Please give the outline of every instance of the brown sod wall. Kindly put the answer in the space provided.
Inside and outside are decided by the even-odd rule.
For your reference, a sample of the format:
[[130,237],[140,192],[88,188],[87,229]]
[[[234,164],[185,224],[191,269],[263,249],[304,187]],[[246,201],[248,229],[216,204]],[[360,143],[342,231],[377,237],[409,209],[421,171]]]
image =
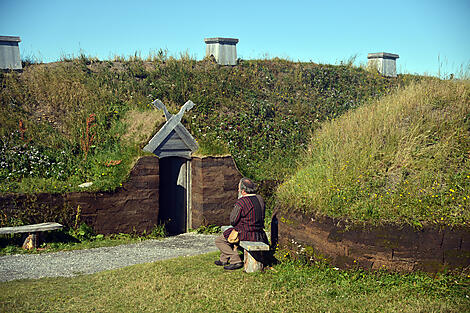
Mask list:
[[230,213],[237,198],[238,192],[238,184],[242,176],[239,172],[231,156],[225,157],[193,157],[191,162],[192,172],[192,227],[196,228],[202,225],[206,226],[211,224],[220,225],[229,225]]
[[81,220],[87,224],[92,226],[96,233],[105,234],[138,232],[136,233],[150,232],[158,224],[159,202],[159,158],[151,156],[144,156],[139,159],[131,171],[129,178],[119,189],[113,192],[105,193],[72,193],[68,194],[67,200],[72,203],[74,208],[81,207]]
[[[159,158],[152,156],[144,156],[139,159],[131,171],[129,178],[120,189],[110,192],[75,192],[63,194],[9,194],[0,196],[0,215],[3,219],[7,217],[14,217],[28,224],[47,222],[57,222],[73,228],[78,213],[80,223],[83,222],[92,227],[97,234],[125,233],[137,233],[150,232],[158,224],[159,206]],[[228,225],[230,212],[237,198],[238,183],[241,177],[231,156],[225,157],[194,157],[191,162],[192,172],[192,197],[191,201],[192,222],[191,229],[212,224],[221,225]]]
[[302,255],[311,260],[317,259],[323,259],[336,266],[342,268],[386,269],[395,271],[406,272],[418,270],[429,272],[435,272],[450,269],[468,268],[470,264],[470,227],[424,227],[418,230],[410,226],[387,225],[379,226],[346,226],[344,222],[327,217],[308,217],[298,213],[276,213],[273,217],[274,221],[273,225],[277,225],[279,245],[292,251],[294,255]]
[[127,233],[135,232],[140,233],[151,231],[158,222],[159,194],[159,163],[157,157],[146,156],[139,159],[131,171],[129,178],[122,187],[112,192],[75,192],[63,194],[34,194],[30,195],[18,194],[11,194],[0,196],[0,211],[3,216],[14,217],[19,219],[26,223],[58,222],[70,227],[74,226],[77,214],[80,222],[84,222],[93,228],[96,234]]

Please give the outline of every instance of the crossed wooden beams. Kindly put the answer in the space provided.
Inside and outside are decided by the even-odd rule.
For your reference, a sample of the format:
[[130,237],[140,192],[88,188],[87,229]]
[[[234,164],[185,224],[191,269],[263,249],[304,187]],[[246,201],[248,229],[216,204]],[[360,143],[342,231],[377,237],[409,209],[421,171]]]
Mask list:
[[[168,145],[167,149],[171,149],[171,144],[179,149],[175,149],[174,156],[181,156],[189,158],[191,153],[197,150],[198,146],[196,141],[181,123],[181,120],[185,112],[189,111],[195,105],[190,99],[185,103],[177,114],[173,115],[169,113],[162,101],[158,99],[152,102],[155,108],[163,110],[167,121],[163,126],[144,148],[144,151],[152,152],[153,153],[160,157],[171,156],[171,151],[161,151],[163,145]],[[181,150],[181,145],[175,144],[175,140],[181,140],[185,146]]]

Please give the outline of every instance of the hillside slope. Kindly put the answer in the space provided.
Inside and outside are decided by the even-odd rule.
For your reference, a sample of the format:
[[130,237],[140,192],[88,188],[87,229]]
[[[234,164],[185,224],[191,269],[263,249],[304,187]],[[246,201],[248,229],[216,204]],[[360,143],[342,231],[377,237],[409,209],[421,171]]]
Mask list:
[[419,227],[426,223],[464,225],[470,223],[470,83],[442,81],[436,79],[414,84],[381,100],[349,112],[336,120],[325,124],[314,135],[296,173],[278,189],[278,203],[283,209],[298,211],[308,215],[324,215],[377,224],[389,222],[401,224],[406,223]]
[[245,61],[234,67],[221,67],[208,60],[196,61],[184,56],[178,60],[161,55],[151,60],[134,59],[114,61],[101,61],[85,57],[49,64],[36,64],[25,67],[23,73],[0,73],[1,88],[0,95],[0,192],[62,192],[76,190],[81,182],[93,182],[92,190],[110,190],[116,188],[125,178],[136,157],[142,154],[141,149],[164,121],[162,114],[150,106],[151,101],[158,98],[174,113],[189,99],[197,105],[183,118],[183,123],[197,139],[201,147],[198,153],[203,155],[231,153],[243,174],[258,180],[270,179],[281,180],[293,171],[297,155],[307,144],[312,130],[316,129],[322,122],[339,116],[350,109],[358,107],[370,99],[378,98],[415,79],[410,76],[401,76],[397,79],[388,79],[362,69],[344,65],[333,66],[310,63],[296,63],[278,59]]

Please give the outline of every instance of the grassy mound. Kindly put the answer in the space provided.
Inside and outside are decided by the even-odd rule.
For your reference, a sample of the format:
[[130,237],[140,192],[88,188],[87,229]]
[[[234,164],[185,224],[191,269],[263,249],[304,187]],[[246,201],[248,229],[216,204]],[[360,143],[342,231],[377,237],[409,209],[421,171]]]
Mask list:
[[296,173],[278,189],[278,203],[283,208],[301,211],[306,214],[315,214],[346,218],[361,222],[378,223],[406,223],[420,227],[425,223],[436,223],[454,225],[468,225],[470,219],[470,86],[467,82],[455,82],[432,80],[412,85],[379,101],[352,111],[335,120],[325,124],[313,137]]
[[150,106],[151,101],[158,98],[164,102],[174,114],[188,99],[197,104],[182,121],[200,144],[199,155],[232,154],[242,173],[257,180],[271,179],[279,181],[291,173],[300,151],[307,145],[311,131],[319,126],[323,121],[331,119],[374,98],[378,98],[415,79],[411,76],[401,76],[397,79],[388,79],[362,69],[346,65],[320,65],[312,63],[296,63],[278,59],[243,61],[236,67],[222,67],[208,60],[196,61],[186,56],[175,59],[162,54],[147,60],[134,57],[128,60],[100,61],[83,55],[78,58],[50,64],[37,64],[26,66],[23,73],[1,73],[0,79],[0,192],[62,192],[80,190],[77,186],[84,182],[94,182],[88,190],[113,190],[124,180],[135,159],[142,154],[141,149],[164,121],[163,114]]

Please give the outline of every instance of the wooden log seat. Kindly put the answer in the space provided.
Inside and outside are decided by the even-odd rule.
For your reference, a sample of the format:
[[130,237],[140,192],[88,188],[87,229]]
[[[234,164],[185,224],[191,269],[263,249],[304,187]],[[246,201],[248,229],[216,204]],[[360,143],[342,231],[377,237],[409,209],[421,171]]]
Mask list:
[[35,224],[12,227],[4,227],[0,228],[0,235],[5,234],[25,233],[29,233],[29,236],[25,240],[23,244],[23,249],[36,249],[38,245],[37,233],[45,231],[60,229],[64,227],[60,223],[48,222],[46,223]]

